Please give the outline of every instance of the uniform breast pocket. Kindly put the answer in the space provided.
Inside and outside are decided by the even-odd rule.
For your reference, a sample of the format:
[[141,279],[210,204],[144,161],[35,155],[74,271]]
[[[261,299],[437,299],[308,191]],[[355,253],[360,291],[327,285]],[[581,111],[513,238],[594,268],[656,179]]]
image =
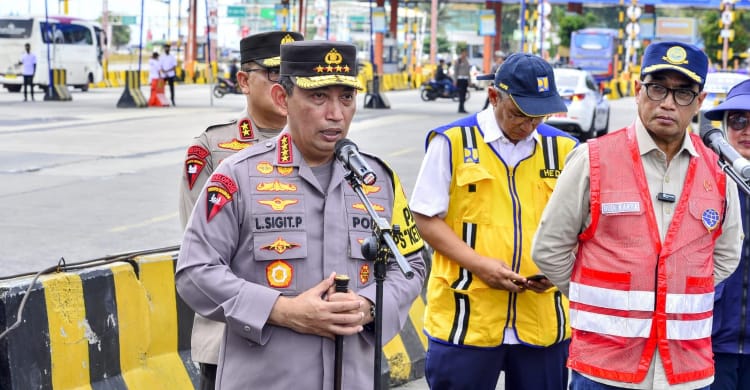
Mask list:
[[463,221],[480,224],[488,224],[491,220],[490,210],[492,203],[494,194],[492,190],[495,178],[492,174],[483,167],[475,164],[462,164],[456,168],[456,184],[455,191],[460,192],[452,194],[452,201],[458,201],[458,205]]
[[253,253],[255,273],[255,282],[284,292],[295,293],[303,291],[311,286],[309,279],[311,272],[306,271],[307,245],[307,237],[305,232],[278,232],[274,233],[256,233],[254,239]]
[[372,237],[372,234],[354,231],[349,233],[349,254],[350,260],[347,266],[347,274],[350,278],[350,288],[362,288],[370,284],[374,281],[374,274],[373,261],[367,260],[362,250],[362,246],[367,238]]

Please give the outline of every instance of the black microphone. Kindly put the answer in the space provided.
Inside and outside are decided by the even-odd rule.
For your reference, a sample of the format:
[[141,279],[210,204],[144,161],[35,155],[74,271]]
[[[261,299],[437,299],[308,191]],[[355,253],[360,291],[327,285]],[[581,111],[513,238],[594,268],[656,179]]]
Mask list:
[[353,172],[366,185],[370,185],[374,184],[376,180],[376,176],[374,172],[359,152],[358,148],[355,143],[348,139],[344,138],[336,142],[335,149],[335,154],[338,160],[339,160],[343,163],[344,167]]
[[733,170],[745,180],[750,180],[750,161],[742,157],[726,140],[721,130],[716,128],[712,128],[710,121],[704,120],[700,130],[700,135],[705,145],[715,151],[723,161],[732,166]]

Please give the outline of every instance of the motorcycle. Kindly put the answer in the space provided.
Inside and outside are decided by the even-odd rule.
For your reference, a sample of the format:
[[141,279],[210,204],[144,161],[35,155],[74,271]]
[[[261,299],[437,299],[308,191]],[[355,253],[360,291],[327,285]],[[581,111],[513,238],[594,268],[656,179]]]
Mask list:
[[[420,88],[420,96],[423,101],[432,101],[441,98],[448,98],[454,101],[459,101],[459,97],[458,88],[452,84],[445,84],[434,79],[423,82]],[[469,101],[470,94],[469,90],[467,88],[465,100]]]
[[218,77],[217,83],[213,89],[213,95],[217,98],[221,98],[227,94],[243,94],[243,93],[238,85],[229,79],[222,77]]

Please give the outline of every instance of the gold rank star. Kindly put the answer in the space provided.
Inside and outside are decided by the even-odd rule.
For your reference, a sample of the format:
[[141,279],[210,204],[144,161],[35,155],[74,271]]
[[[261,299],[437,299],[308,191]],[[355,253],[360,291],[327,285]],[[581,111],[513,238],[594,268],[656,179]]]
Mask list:
[[337,65],[336,68],[336,72],[339,73],[342,71],[342,67],[339,65]]
[[242,123],[241,127],[242,129],[242,135],[246,137],[247,137],[251,135],[250,126],[248,122],[244,122],[246,123]]
[[343,68],[343,71],[346,73],[348,73],[350,70],[349,66],[347,65],[346,64]]
[[324,72],[325,68],[323,66],[319,65],[315,68],[315,69],[317,73],[321,73]]
[[334,69],[333,66],[329,65],[328,67],[327,65],[326,71],[330,73],[331,71],[332,73]]

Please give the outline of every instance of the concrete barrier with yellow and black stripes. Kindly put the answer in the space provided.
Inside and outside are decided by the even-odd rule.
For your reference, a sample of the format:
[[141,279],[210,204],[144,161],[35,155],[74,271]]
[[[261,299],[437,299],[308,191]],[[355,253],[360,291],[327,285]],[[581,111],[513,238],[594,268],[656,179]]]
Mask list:
[[140,89],[140,76],[137,70],[125,71],[125,88],[117,104],[117,108],[142,107],[147,107],[147,100],[142,93]]
[[44,101],[69,101],[73,99],[68,89],[67,82],[67,74],[66,69],[54,68],[51,69],[52,77],[52,83],[51,88],[49,85],[44,97]]
[[[16,323],[18,308],[23,302],[22,321],[0,341],[0,390],[51,389],[55,390],[102,389],[112,390],[127,389],[199,389],[199,374],[197,365],[190,360],[190,341],[194,313],[176,294],[174,279],[177,248],[167,248],[144,255],[123,255],[112,261],[94,263],[40,276],[36,282],[31,275],[0,281],[0,333]],[[383,347],[384,362],[381,383],[396,386],[424,376],[424,360],[427,340],[422,331],[425,298],[421,295],[413,305],[404,329]]]
[[[43,275],[31,288],[23,311],[21,324],[0,341],[0,388],[6,390],[49,389],[192,389],[198,384],[198,370],[189,358],[190,336],[193,314],[176,295],[173,282],[175,255],[162,254],[87,268],[81,270]],[[6,329],[16,321],[18,308],[32,282],[31,277],[0,281],[0,329]]]

